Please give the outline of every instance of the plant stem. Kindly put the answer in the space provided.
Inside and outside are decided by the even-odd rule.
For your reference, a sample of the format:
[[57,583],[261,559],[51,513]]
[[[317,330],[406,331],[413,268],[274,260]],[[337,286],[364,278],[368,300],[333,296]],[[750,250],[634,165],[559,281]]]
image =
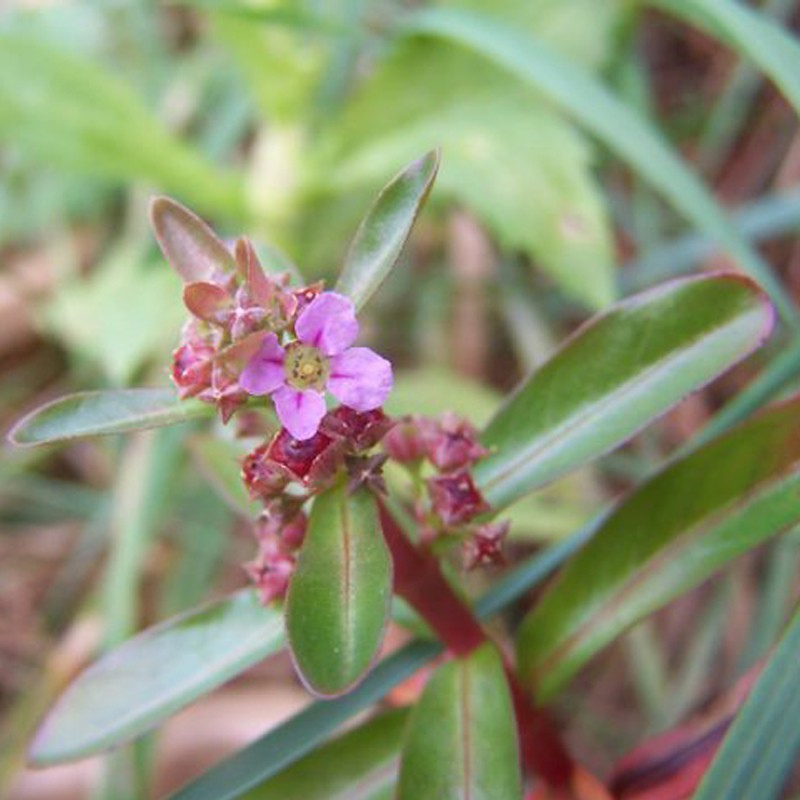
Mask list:
[[[395,592],[406,600],[437,634],[445,646],[456,656],[467,655],[489,639],[465,603],[461,601],[443,575],[436,559],[420,550],[407,538],[383,503],[379,503],[382,529],[394,563]],[[516,715],[522,759],[525,767],[553,787],[564,787],[569,784],[574,771],[574,764],[548,714],[542,709],[535,706],[519,682],[512,667],[504,656],[505,669]]]

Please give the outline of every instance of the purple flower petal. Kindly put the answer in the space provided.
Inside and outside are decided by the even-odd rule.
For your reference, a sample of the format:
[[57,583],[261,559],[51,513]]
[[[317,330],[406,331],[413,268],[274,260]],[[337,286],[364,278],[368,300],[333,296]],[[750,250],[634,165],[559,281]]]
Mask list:
[[381,407],[392,388],[393,380],[391,363],[368,348],[355,347],[331,359],[331,370],[327,385],[328,390],[343,404],[359,412],[369,411]]
[[285,384],[284,362],[285,350],[279,344],[276,334],[268,332],[258,350],[248,362],[241,373],[238,384],[249,393],[253,395],[261,395],[270,394]]
[[330,356],[340,354],[348,348],[358,335],[359,327],[353,304],[349,298],[334,292],[324,292],[313,300],[299,315],[295,327],[299,340],[305,344],[319,348],[324,354]]
[[284,386],[273,393],[273,399],[279,420],[293,438],[300,440],[308,440],[316,434],[327,409],[323,394],[311,389],[302,391],[294,389],[288,386]]

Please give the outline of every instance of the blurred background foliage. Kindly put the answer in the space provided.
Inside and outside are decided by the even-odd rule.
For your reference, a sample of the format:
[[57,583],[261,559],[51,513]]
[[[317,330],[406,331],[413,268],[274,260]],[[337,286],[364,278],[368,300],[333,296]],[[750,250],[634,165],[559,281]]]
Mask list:
[[[440,176],[402,262],[364,317],[365,334],[401,368],[390,411],[432,413],[450,407],[481,424],[520,375],[543,360],[577,324],[625,293],[692,268],[732,264],[651,189],[645,178],[599,144],[550,97],[476,51],[439,38],[407,34],[405,21],[426,4],[400,0],[174,0],[23,1],[0,11],[0,412],[5,426],[35,404],[68,390],[166,384],[167,364],[181,324],[180,284],[157,253],[145,219],[149,195],[166,192],[203,215],[226,237],[245,233],[288,254],[308,281],[335,275],[350,239],[374,195],[399,168],[433,146],[443,149]],[[14,797],[145,797],[152,779],[160,789],[179,783],[301,703],[286,663],[271,663],[233,687],[216,739],[195,721],[180,723],[153,773],[154,750],[146,743],[63,779],[20,774],[24,745],[39,714],[66,680],[101,647],[243,579],[237,564],[250,556],[245,519],[223,489],[236,467],[230,448],[215,451],[198,423],[165,431],[50,450],[4,451],[0,479],[0,795],[14,783]],[[544,43],[617,98],[688,162],[733,216],[737,234],[758,244],[787,299],[800,291],[800,250],[792,238],[800,222],[800,142],[794,110],[742,50],[677,17],[637,0],[445,0],[431,5],[479,13]],[[800,540],[795,534],[754,554],[731,571],[636,629],[605,656],[588,692],[586,682],[564,696],[565,712],[585,692],[570,735],[600,772],[645,732],[661,730],[724,688],[775,641],[797,589]],[[644,475],[762,369],[761,355],[692,399],[623,451],[515,506],[512,556],[569,533],[603,504]],[[783,329],[766,355],[783,366],[769,393],[796,382],[798,345]],[[778,23],[798,24],[798,4],[789,0],[751,3]],[[269,703],[242,702],[255,685]]]

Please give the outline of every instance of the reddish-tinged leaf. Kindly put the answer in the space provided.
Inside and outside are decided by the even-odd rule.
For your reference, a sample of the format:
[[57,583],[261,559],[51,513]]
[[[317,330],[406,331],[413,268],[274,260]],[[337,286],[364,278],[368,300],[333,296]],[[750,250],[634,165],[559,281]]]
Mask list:
[[235,263],[232,255],[207,224],[179,203],[167,197],[156,197],[151,201],[150,210],[151,223],[158,242],[167,260],[181,277],[188,282],[208,280],[217,271],[231,271],[235,269]]

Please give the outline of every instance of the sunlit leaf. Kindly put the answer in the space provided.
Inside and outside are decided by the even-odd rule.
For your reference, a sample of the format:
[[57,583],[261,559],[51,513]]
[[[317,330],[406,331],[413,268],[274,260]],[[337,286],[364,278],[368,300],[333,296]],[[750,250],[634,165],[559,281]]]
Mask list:
[[533,36],[489,16],[455,8],[426,8],[407,17],[404,29],[408,35],[434,36],[458,43],[506,70],[542,93],[570,114],[665,195],[692,223],[719,242],[741,267],[766,288],[785,320],[794,326],[798,322],[797,312],[765,262],[738,232],[709,192],[650,124],[588,73]]
[[34,410],[17,422],[8,434],[9,442],[19,446],[31,446],[101,435],[115,434],[182,423],[194,419],[213,416],[214,407],[196,400],[180,401],[173,389],[129,389],[125,390],[82,392],[61,397]]
[[466,657],[455,659],[440,667],[429,681],[420,700],[412,713],[402,753],[397,800],[519,800],[522,795],[516,728],[512,706],[501,659],[492,644],[487,643]]
[[82,673],[67,689],[45,719],[31,747],[30,760],[34,765],[45,766],[82,758],[138,736],[189,703],[284,646],[281,609],[262,607],[253,591],[248,588],[224,600],[189,612],[141,633],[106,654]]
[[492,505],[498,509],[620,444],[694,390],[701,387],[761,344],[771,329],[773,313],[763,294],[747,278],[722,274],[671,282],[633,297],[588,322],[553,357],[533,373],[506,402],[486,428],[482,439],[494,452],[475,466],[475,478]]
[[145,107],[129,86],[102,66],[49,42],[30,35],[0,32],[0,141],[8,142],[46,163],[89,174],[105,175],[118,179],[144,178],[165,190],[179,194],[205,210],[238,216],[243,210],[243,190],[239,180],[216,169],[199,154],[174,137]]
[[361,489],[351,496],[343,484],[316,497],[310,516],[308,530],[290,584],[286,606],[287,634],[295,663],[306,684],[314,693],[324,696],[336,695],[348,690],[362,678],[377,656],[388,617],[391,594],[391,562],[378,520],[375,499],[369,491]]
[[796,500],[800,491],[800,438],[797,433],[800,416],[800,398],[766,412],[673,464],[643,485],[614,511],[528,616],[519,630],[518,647],[520,670],[540,698],[549,698],[590,658],[632,624],[692,588],[739,555],[800,520],[800,506]]

